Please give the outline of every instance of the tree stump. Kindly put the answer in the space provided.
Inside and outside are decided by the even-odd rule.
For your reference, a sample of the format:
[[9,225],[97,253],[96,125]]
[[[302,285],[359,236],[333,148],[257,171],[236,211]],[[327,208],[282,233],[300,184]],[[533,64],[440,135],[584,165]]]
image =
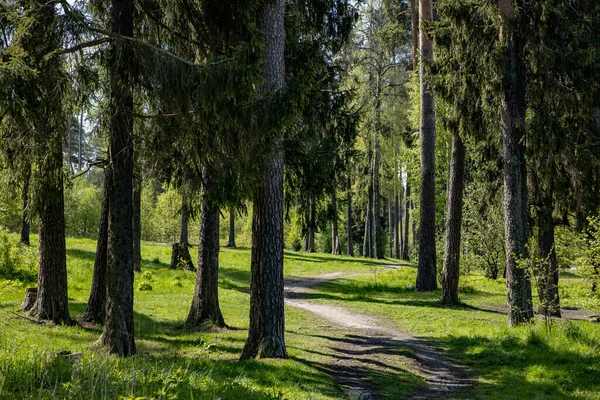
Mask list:
[[27,288],[25,298],[22,304],[21,309],[21,310],[26,311],[30,310],[32,308],[36,301],[37,295],[37,288]]
[[179,269],[193,271],[197,271],[192,261],[189,251],[189,244],[185,243],[173,243],[172,248],[172,253],[171,262],[169,268],[172,269]]

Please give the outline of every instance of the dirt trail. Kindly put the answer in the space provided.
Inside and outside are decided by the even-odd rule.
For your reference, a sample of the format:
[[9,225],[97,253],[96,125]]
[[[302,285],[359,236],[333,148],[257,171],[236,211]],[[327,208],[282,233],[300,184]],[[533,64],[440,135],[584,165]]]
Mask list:
[[[382,321],[374,317],[354,312],[339,306],[316,304],[303,298],[313,291],[316,286],[341,277],[346,278],[361,275],[357,273],[351,274],[340,272],[335,272],[311,278],[295,279],[286,282],[285,291],[285,304],[309,311],[330,323],[335,327],[347,330],[347,334],[342,338],[332,336],[328,338],[335,343],[331,348],[336,354],[336,363],[329,371],[343,388],[348,398],[364,400],[380,398],[375,392],[366,372],[395,374],[403,370],[415,371],[425,379],[428,387],[419,391],[410,398],[415,399],[425,399],[446,398],[455,390],[469,386],[470,382],[460,367],[449,360],[436,348],[422,339],[389,327]],[[387,266],[391,268],[397,268],[402,266]],[[405,368],[398,368],[399,363]]]

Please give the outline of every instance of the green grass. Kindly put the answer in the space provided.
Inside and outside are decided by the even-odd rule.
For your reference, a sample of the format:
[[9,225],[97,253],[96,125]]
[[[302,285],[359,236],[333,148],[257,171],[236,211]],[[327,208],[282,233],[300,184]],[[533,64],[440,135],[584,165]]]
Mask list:
[[[600,399],[600,325],[585,321],[557,321],[548,329],[540,319],[535,324],[512,328],[507,327],[507,317],[502,311],[506,305],[505,280],[492,281],[479,276],[461,277],[460,294],[462,304],[457,306],[442,306],[439,301],[441,294],[439,290],[432,293],[414,293],[416,268],[404,268],[398,270],[334,281],[320,287],[312,296],[315,301],[340,305],[365,313],[386,317],[392,326],[426,338],[434,342],[452,358],[465,365],[476,383],[472,390],[456,395],[463,398],[508,399]],[[575,306],[594,303],[588,298],[578,297],[574,294],[586,292],[581,279],[575,274],[561,278],[562,292],[570,294],[563,299],[563,306]]]
[[[232,249],[222,248],[220,255],[220,302],[229,330],[190,331],[183,326],[191,303],[196,273],[168,270],[171,246],[143,243],[143,272],[135,276],[135,330],[138,355],[124,360],[107,356],[94,343],[101,333],[101,327],[90,328],[35,325],[15,315],[24,296],[25,288],[36,283],[26,281],[29,275],[17,275],[21,281],[0,276],[0,399],[51,398],[84,399],[99,398],[214,399],[338,399],[345,398],[329,374],[335,369],[336,355],[331,348],[348,333],[297,309],[286,307],[286,341],[290,359],[237,362],[247,335],[249,298],[250,252],[248,248]],[[440,293],[415,293],[414,288],[416,270],[412,267],[390,271],[381,265],[395,262],[285,251],[285,277],[313,276],[336,271],[348,271],[352,276],[325,284],[309,297],[316,302],[341,305],[359,312],[382,316],[392,326],[431,340],[450,356],[466,366],[476,383],[468,392],[455,394],[457,398],[506,399],[600,399],[600,325],[587,322],[556,322],[549,333],[541,321],[532,326],[509,329],[502,310],[506,303],[504,280],[491,281],[477,275],[461,278],[461,306],[444,307],[439,304]],[[96,241],[89,239],[68,239],[68,267],[70,312],[75,318],[83,312],[89,294]],[[423,380],[398,358],[390,361],[388,368],[365,371],[383,398],[406,398],[423,384]],[[561,279],[563,305],[587,307],[596,311],[597,299],[587,294],[578,274],[570,272]],[[54,353],[63,350],[82,354],[79,360],[71,361]],[[410,351],[404,348],[391,351],[400,354]],[[197,251],[194,247],[191,257],[196,261]],[[142,285],[153,290],[138,290]]]
[[[232,328],[227,330],[191,331],[183,325],[191,304],[195,279],[194,272],[169,270],[170,246],[143,243],[142,273],[135,276],[135,332],[138,355],[127,360],[106,356],[94,343],[101,333],[101,327],[91,328],[35,325],[15,315],[24,297],[25,288],[36,284],[24,278],[20,281],[0,278],[0,399],[51,398],[89,399],[94,398],[123,398],[266,399],[274,398],[297,399],[336,399],[344,397],[330,375],[333,358],[326,335],[342,335],[342,333],[317,322],[311,314],[291,308],[286,309],[286,341],[290,359],[238,362],[247,335],[249,307],[250,249],[222,249],[220,256],[220,303],[226,322]],[[67,244],[70,313],[75,318],[83,313],[90,289],[95,248],[95,240],[70,238]],[[324,255],[308,256],[300,253],[286,252],[286,276],[305,276],[340,270],[371,272],[378,263],[367,260],[354,260]],[[82,354],[78,362],[72,362],[56,355],[59,350]],[[150,285],[153,290],[138,290],[141,285]],[[192,258],[197,260],[197,249],[192,249]],[[408,389],[414,383],[407,381]]]

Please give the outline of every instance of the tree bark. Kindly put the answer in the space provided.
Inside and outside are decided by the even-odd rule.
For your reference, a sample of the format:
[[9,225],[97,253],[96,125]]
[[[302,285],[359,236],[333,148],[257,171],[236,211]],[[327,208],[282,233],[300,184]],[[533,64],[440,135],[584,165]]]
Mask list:
[[34,317],[41,319],[50,320],[58,324],[73,324],[68,307],[65,229],[63,176],[62,171],[62,138],[58,132],[50,132],[49,152],[42,160],[38,160],[39,164],[38,174],[39,178],[38,187],[39,227],[39,256],[38,289],[36,301],[29,314]]
[[23,47],[27,54],[26,61],[39,71],[36,77],[36,96],[32,99],[27,99],[35,109],[35,113],[31,116],[32,129],[30,133],[35,140],[36,162],[38,170],[34,182],[37,196],[34,202],[39,220],[39,248],[37,297],[29,314],[35,318],[50,320],[58,324],[72,324],[68,307],[65,231],[63,169],[63,154],[62,149],[64,125],[58,123],[61,119],[63,94],[61,86],[56,84],[56,76],[61,73],[61,60],[55,53],[60,47],[60,37],[56,34],[58,21],[54,7],[41,0],[22,4],[32,16],[32,21],[27,30],[31,35],[23,40]]
[[[109,69],[110,89],[109,106],[111,116],[109,130],[109,157],[112,177],[109,199],[109,221],[107,271],[107,291],[105,325],[100,341],[110,354],[129,356],[136,354],[134,336],[133,301],[133,127],[132,113],[133,109],[133,82],[129,43],[122,41],[112,41],[109,57]],[[122,36],[133,37],[133,25],[134,5],[133,0],[112,0],[111,7],[112,32]]]
[[352,207],[352,190],[351,177],[348,171],[347,184],[347,191],[346,195],[347,199],[346,212],[347,234],[347,256],[354,256],[353,235]]
[[201,203],[200,232],[198,250],[198,265],[194,295],[190,311],[186,323],[196,326],[202,326],[206,324],[213,324],[219,327],[225,327],[224,319],[219,305],[218,292],[219,246],[219,225],[220,217],[219,208],[209,198],[208,192],[214,187],[214,181],[208,169],[204,166],[203,171],[204,187],[202,193]]
[[331,196],[331,205],[333,210],[332,223],[332,237],[331,235],[332,243],[332,254],[337,255],[341,253],[340,243],[338,231],[337,205],[336,193],[334,192]]
[[418,67],[418,60],[417,56],[418,50],[418,38],[417,34],[419,29],[418,25],[419,21],[416,0],[410,0],[411,25],[412,34],[411,36],[412,56],[413,70],[416,70]]
[[[284,166],[282,137],[271,143],[270,159],[265,168],[262,182],[255,192],[253,208],[250,303],[250,323],[249,334],[241,356],[241,360],[251,358],[288,358],[284,338],[284,292],[283,269],[283,178]],[[285,38],[284,24],[285,0],[277,0],[263,3],[258,12],[258,27],[263,33],[265,61],[265,82],[261,92],[266,93],[284,86],[285,80],[284,48]]]
[[540,305],[539,310],[540,314],[547,316],[561,317],[560,300],[558,286],[559,278],[558,263],[555,250],[555,236],[554,232],[555,224],[552,213],[553,209],[553,199],[552,188],[546,197],[545,196],[538,213],[538,256],[541,261],[540,270],[538,273],[538,293],[540,301]]
[[398,185],[394,190],[394,210],[396,218],[395,218],[393,231],[395,236],[393,238],[394,242],[394,256],[397,260],[401,258],[402,239],[402,207],[401,203],[402,199],[402,180],[399,175],[398,160],[398,156],[396,153],[395,160],[395,179]]
[[380,104],[380,78],[378,73],[376,86],[375,105],[375,126],[372,177],[372,203],[373,207],[372,212],[372,237],[373,257],[380,259],[384,258],[383,224],[381,216],[381,211],[380,172],[380,163],[381,153],[379,136],[381,127]]
[[393,205],[392,196],[393,198],[391,191],[388,201],[388,231],[389,253],[389,257],[392,258],[394,254],[394,250],[395,228],[395,217],[393,213],[392,203]]
[[106,299],[106,289],[107,250],[108,234],[109,208],[109,193],[110,189],[109,184],[111,182],[109,169],[108,166],[105,170],[102,205],[101,208],[99,229],[93,273],[92,284],[91,290],[86,309],[82,316],[82,320],[89,322],[93,322],[103,324],[105,319]]
[[409,259],[409,240],[410,214],[409,209],[410,211],[410,203],[411,187],[409,182],[407,181],[406,187],[405,212],[404,238],[403,242],[402,255],[402,259],[408,261]]
[[504,177],[504,199],[506,258],[506,275],[509,311],[509,325],[515,325],[530,321],[533,317],[531,287],[525,270],[518,265],[518,259],[527,257],[526,247],[527,239],[527,203],[524,146],[523,140],[525,132],[525,69],[523,57],[523,44],[515,25],[513,0],[499,0],[498,5],[501,22],[500,39],[505,45],[505,59],[503,69],[501,104],[501,123],[504,163],[503,173]]
[[235,209],[234,207],[230,207],[229,230],[229,238],[226,247],[230,247],[234,248],[236,247],[235,238]]
[[431,291],[437,289],[436,262],[435,223],[435,141],[436,129],[434,99],[432,89],[426,81],[427,63],[433,61],[433,43],[426,35],[425,26],[433,17],[432,0],[420,0],[420,53],[421,57],[420,68],[421,106],[420,131],[421,153],[420,196],[419,254],[416,291]]
[[452,147],[449,184],[447,205],[446,236],[445,253],[442,277],[442,303],[447,304],[456,304],[459,302],[458,291],[460,271],[461,237],[464,181],[465,148],[461,137],[454,131],[452,138]]
[[372,258],[372,248],[373,250],[372,241],[372,212],[371,210],[372,186],[370,185],[368,192],[367,208],[365,216],[365,230],[363,248],[363,257]]
[[27,165],[25,172],[23,189],[22,194],[23,207],[22,216],[22,221],[20,235],[20,243],[29,246],[30,244],[30,233],[29,208],[29,189],[31,177],[31,167]]
[[135,272],[141,272],[141,262],[142,258],[141,251],[141,180],[137,178],[133,178],[133,216],[132,220],[133,226],[133,267]]
[[304,249],[306,252],[313,253],[315,252],[315,244],[314,237],[316,226],[316,204],[315,200],[313,196],[311,196],[310,201],[308,213],[307,224],[307,231],[305,239],[305,247]]

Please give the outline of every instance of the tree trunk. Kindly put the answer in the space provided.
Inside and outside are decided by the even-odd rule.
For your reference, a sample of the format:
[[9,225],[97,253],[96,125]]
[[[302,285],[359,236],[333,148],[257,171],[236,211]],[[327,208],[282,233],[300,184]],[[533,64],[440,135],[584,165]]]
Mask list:
[[58,324],[72,324],[68,306],[66,255],[63,181],[62,170],[62,139],[58,132],[53,132],[48,140],[50,151],[43,160],[39,160],[38,202],[39,212],[39,256],[38,289],[36,301],[30,312],[31,316],[41,319],[50,320]]
[[[109,199],[109,220],[107,274],[107,303],[104,329],[100,341],[110,354],[129,356],[136,354],[134,336],[133,301],[133,126],[132,116],[133,108],[133,80],[130,54],[130,44],[124,41],[112,41],[109,57],[109,68],[110,90],[109,105],[111,118],[109,128],[109,157],[112,177]],[[111,6],[112,32],[122,36],[133,37],[133,25],[134,5],[133,0],[112,0]]]
[[229,211],[230,211],[229,226],[229,238],[226,247],[230,247],[234,248],[236,247],[235,238],[235,208],[232,206]]
[[31,175],[31,167],[27,166],[25,173],[24,180],[22,195],[23,206],[22,217],[22,221],[20,235],[20,243],[29,246],[30,244],[30,234],[29,207],[29,190]]
[[426,63],[433,61],[433,43],[426,35],[425,26],[433,17],[432,0],[420,0],[420,52],[421,56],[420,71],[421,105],[420,132],[421,152],[420,201],[419,248],[418,269],[416,287],[416,291],[431,291],[437,289],[436,262],[435,223],[435,141],[436,129],[434,99],[432,89],[426,81],[427,68]]
[[461,138],[455,131],[452,137],[452,147],[447,207],[446,234],[445,255],[442,276],[442,303],[447,304],[455,304],[459,303],[458,292],[460,269],[461,239],[462,217],[464,183],[465,148]]
[[82,125],[83,121],[83,111],[81,111],[80,116],[78,130],[78,151],[79,155],[78,162],[78,171],[82,171],[82,155],[83,147],[82,149],[83,139],[83,129]]
[[86,309],[81,320],[104,324],[106,304],[106,289],[107,250],[108,234],[109,206],[109,183],[111,182],[109,168],[105,168],[103,195],[101,210],[97,245],[93,272],[92,285],[90,294]]
[[527,257],[526,249],[527,237],[527,212],[526,177],[523,173],[525,166],[523,137],[525,132],[525,86],[523,52],[523,44],[519,36],[515,25],[513,0],[499,0],[498,5],[501,22],[500,37],[505,47],[505,58],[502,84],[503,88],[501,99],[501,123],[504,163],[504,203],[506,254],[506,274],[509,310],[509,325],[514,325],[531,320],[533,316],[531,300],[531,287],[524,269],[519,267],[518,260]]
[[395,217],[393,213],[392,204],[393,204],[392,197],[393,197],[391,192],[388,201],[388,233],[389,253],[389,257],[392,258],[394,254],[395,222]]
[[218,292],[219,246],[219,223],[220,217],[219,208],[209,198],[208,193],[214,186],[214,181],[207,167],[203,167],[203,173],[204,187],[202,193],[201,203],[200,232],[198,250],[198,265],[195,289],[191,308],[187,319],[187,323],[197,327],[207,324],[213,324],[219,327],[225,327],[225,322],[219,305]]
[[[255,191],[253,211],[251,270],[250,325],[248,337],[240,359],[255,358],[288,358],[284,338],[284,292],[283,269],[283,182],[284,164],[282,139],[278,139],[271,144],[270,160],[264,169],[263,181]],[[274,89],[282,88],[285,82],[284,47],[285,37],[284,26],[285,0],[276,0],[272,2],[265,2],[258,11],[258,25],[264,34],[265,74],[265,82],[261,92],[267,93]]]
[[331,205],[333,210],[332,223],[332,254],[337,255],[341,253],[340,243],[338,231],[337,205],[336,193],[334,192],[331,196]]
[[538,256],[541,260],[540,271],[538,271],[538,293],[540,301],[540,306],[539,311],[541,315],[548,316],[561,317],[560,300],[558,286],[559,275],[558,270],[558,263],[555,250],[555,238],[554,231],[555,225],[552,213],[553,209],[553,199],[552,190],[546,195],[538,213]]
[[395,160],[395,178],[398,182],[398,186],[394,190],[394,210],[396,218],[395,218],[393,231],[395,236],[393,238],[394,242],[394,256],[397,260],[401,258],[402,239],[402,207],[401,203],[402,199],[402,180],[399,176],[398,157],[396,153]]
[[346,193],[347,199],[346,212],[347,234],[347,256],[354,256],[353,235],[352,209],[352,192],[351,177],[348,171],[347,184],[347,195]]
[[408,261],[409,259],[409,242],[408,237],[409,239],[410,215],[410,203],[411,187],[409,182],[407,180],[406,186],[405,215],[404,236],[402,252],[402,259]]
[[373,246],[371,245],[372,241],[371,242],[372,234],[372,212],[371,210],[372,186],[370,186],[368,192],[367,208],[365,216],[365,230],[363,248],[363,257],[372,258],[372,252]]
[[141,262],[142,258],[141,251],[141,180],[134,177],[133,184],[133,216],[132,220],[133,226],[133,267],[135,272],[141,272]]
[[305,247],[304,249],[306,252],[313,253],[315,252],[315,244],[314,237],[316,226],[316,204],[315,200],[313,196],[311,196],[308,213],[307,224],[308,224],[307,229],[307,233],[305,239]]
[[63,169],[63,154],[62,149],[64,125],[56,123],[61,120],[62,108],[62,86],[56,84],[56,76],[62,68],[60,58],[53,54],[60,46],[60,38],[56,35],[57,19],[54,7],[41,0],[23,4],[34,16],[30,27],[31,37],[24,42],[24,50],[28,54],[27,61],[35,64],[34,68],[39,69],[36,78],[36,87],[39,98],[33,100],[36,107],[35,114],[31,115],[33,128],[31,133],[35,140],[36,162],[38,170],[35,182],[36,188],[36,198],[34,202],[39,220],[39,262],[37,296],[29,315],[41,319],[50,320],[58,324],[72,324],[68,307],[65,231]]
[[416,0],[410,0],[411,25],[412,35],[411,34],[412,56],[413,70],[416,70],[418,67],[418,60],[417,56],[418,48],[418,36],[417,34],[419,29],[418,24],[419,20],[417,7]]
[[171,269],[179,269],[193,271],[197,271],[193,263],[189,250],[188,225],[188,215],[189,217],[188,200],[185,191],[182,195],[181,220],[179,242],[172,245],[172,252],[171,261],[169,267]]
[[373,166],[372,175],[373,173],[372,182],[372,206],[373,204],[372,213],[372,249],[372,257],[379,259],[384,257],[383,224],[381,216],[381,212],[380,173],[380,145],[379,134],[376,132],[374,143]]

